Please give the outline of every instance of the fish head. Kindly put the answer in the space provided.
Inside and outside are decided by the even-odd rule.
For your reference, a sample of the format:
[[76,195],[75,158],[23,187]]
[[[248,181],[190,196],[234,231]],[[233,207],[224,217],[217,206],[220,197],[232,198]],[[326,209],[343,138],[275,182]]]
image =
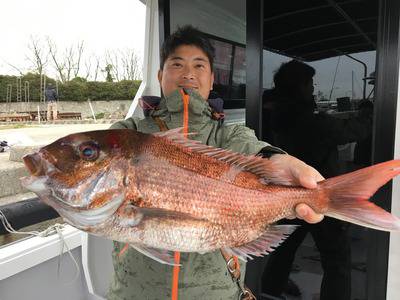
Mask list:
[[[60,139],[34,153],[24,156],[23,160],[31,176],[21,178],[23,186],[34,192],[46,203],[54,208],[73,225],[84,226],[94,225],[114,213],[122,203],[125,197],[129,164],[126,161],[134,155],[135,148],[130,146],[129,130],[103,130],[72,134]],[[91,221],[84,220],[83,216],[75,220],[76,213],[85,213],[90,215]],[[94,218],[94,214],[101,214]]]

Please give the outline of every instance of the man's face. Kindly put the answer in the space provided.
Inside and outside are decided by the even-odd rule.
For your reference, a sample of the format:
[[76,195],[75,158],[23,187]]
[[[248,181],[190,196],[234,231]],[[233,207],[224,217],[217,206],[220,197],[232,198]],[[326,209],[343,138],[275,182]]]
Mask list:
[[313,96],[314,89],[314,85],[313,78],[305,84],[300,87],[300,91],[302,94],[303,99],[305,99],[310,100],[310,101],[314,99]]
[[163,70],[159,70],[158,77],[163,94],[167,96],[177,89],[182,88],[187,88],[195,90],[206,100],[208,99],[209,93],[212,88],[214,77],[208,57],[202,50],[195,46],[187,45],[181,45],[175,49],[175,50],[166,60],[163,67]]

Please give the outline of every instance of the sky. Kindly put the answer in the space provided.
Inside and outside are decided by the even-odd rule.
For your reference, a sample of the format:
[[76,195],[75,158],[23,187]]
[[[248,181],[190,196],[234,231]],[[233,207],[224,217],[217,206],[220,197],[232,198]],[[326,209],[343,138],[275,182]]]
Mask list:
[[[145,24],[145,5],[138,0],[2,0],[2,14],[0,20],[0,34],[2,47],[0,47],[0,74],[19,75],[17,71],[8,64],[14,65],[26,72],[33,64],[26,59],[30,52],[28,48],[31,37],[41,40],[44,44],[47,37],[54,41],[60,51],[80,41],[84,41],[84,59],[95,56],[102,57],[107,49],[111,51],[133,49],[142,60],[143,55]],[[343,57],[339,61],[337,77],[332,92],[332,99],[351,95],[352,85],[352,72],[354,77],[353,92],[357,98],[362,95],[362,84],[363,70],[360,64]],[[319,90],[329,97],[338,58],[333,58],[310,64],[316,68],[315,85],[315,94]],[[269,53],[264,56],[264,87],[271,87],[273,73],[286,58],[275,54]],[[368,64],[368,76],[375,68],[375,51],[353,55]],[[56,73],[50,65],[45,73],[54,78]],[[105,77],[105,72],[100,75]],[[104,80],[101,76],[98,80]],[[372,86],[368,86],[369,91]]]
[[[29,52],[28,46],[31,36],[44,41],[48,37],[56,43],[58,49],[63,49],[84,40],[86,57],[94,55],[102,56],[106,50],[117,50],[134,49],[139,56],[143,57],[145,22],[145,5],[138,0],[6,0],[2,0],[1,6],[0,33],[2,47],[0,47],[0,74],[18,75],[18,72],[8,65],[12,64],[24,69],[31,66],[26,57]],[[48,70],[50,76],[54,70]]]
[[[361,99],[363,92],[363,85],[364,69],[361,64],[345,56],[340,56],[307,63],[315,68],[316,73],[314,77],[314,94],[317,95],[318,91],[322,92],[327,99],[331,95],[331,100],[335,100],[340,97],[350,97],[356,99]],[[282,63],[291,60],[290,58],[266,51],[264,51],[264,72],[263,76],[264,88],[271,88],[273,85],[273,77],[274,73]],[[352,54],[353,57],[362,61],[367,64],[367,77],[375,70],[375,65],[376,51],[365,52]],[[366,97],[374,86],[367,84],[366,89]],[[336,66],[337,68],[336,77],[335,76]]]

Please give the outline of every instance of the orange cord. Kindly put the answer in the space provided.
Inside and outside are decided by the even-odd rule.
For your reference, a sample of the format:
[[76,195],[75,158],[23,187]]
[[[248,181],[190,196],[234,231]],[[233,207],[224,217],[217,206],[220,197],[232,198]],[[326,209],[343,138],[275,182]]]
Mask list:
[[187,137],[188,131],[189,112],[189,108],[188,110],[190,98],[189,94],[186,94],[184,90],[182,88],[180,91],[182,97],[183,105],[183,132],[186,138]]
[[129,245],[130,244],[126,243],[123,248],[122,248],[118,254],[119,259],[126,251],[129,247]]
[[235,265],[235,269],[239,269],[240,271],[240,265],[238,259],[238,257],[237,256],[233,256],[234,261]]
[[[174,300],[178,300],[178,289],[179,275],[180,267],[178,266],[180,262],[180,252],[176,251],[174,253],[174,261],[175,265],[173,268],[172,288],[171,299]],[[189,110],[189,106],[190,96],[182,89],[181,88],[180,93],[182,97],[183,105],[183,132],[185,137],[187,137],[188,133]]]
[[174,263],[176,264],[173,268],[172,290],[171,297],[172,300],[177,300],[178,298],[178,288],[179,274],[180,268],[178,265],[180,261],[180,253],[179,251],[175,251],[174,254]]

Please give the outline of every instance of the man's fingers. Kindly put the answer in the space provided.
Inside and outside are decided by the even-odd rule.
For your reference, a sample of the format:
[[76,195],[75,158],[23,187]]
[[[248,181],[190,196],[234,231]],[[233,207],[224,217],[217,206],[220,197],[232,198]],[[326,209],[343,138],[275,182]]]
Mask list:
[[307,222],[312,224],[320,222],[325,217],[321,214],[318,214],[313,211],[310,207],[305,204],[300,204],[296,206],[296,213],[297,217],[306,221]]
[[324,180],[324,179],[320,173],[316,170],[310,166],[298,160],[297,164],[294,164],[292,169],[292,173],[293,175],[298,181],[301,186],[312,189],[317,187],[317,183],[320,181]]

